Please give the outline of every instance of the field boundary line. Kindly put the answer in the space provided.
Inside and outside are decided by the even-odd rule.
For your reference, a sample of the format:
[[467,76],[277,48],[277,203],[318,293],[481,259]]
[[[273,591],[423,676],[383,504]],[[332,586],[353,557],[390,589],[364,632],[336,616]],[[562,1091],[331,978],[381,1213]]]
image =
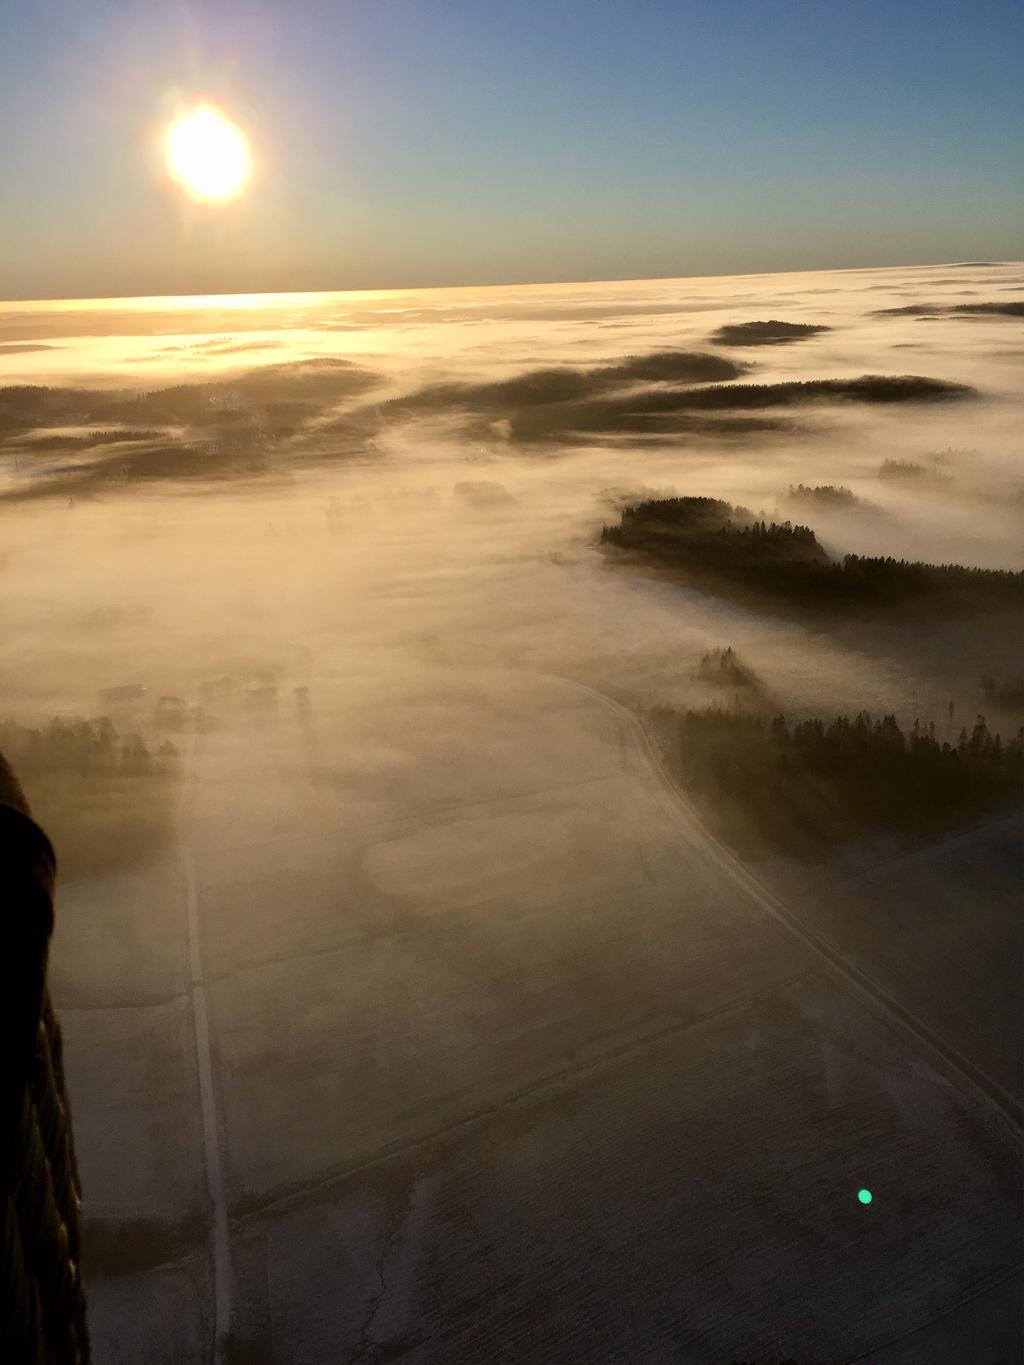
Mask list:
[[212,1048],[200,938],[199,903],[193,860],[185,845],[183,834],[184,817],[193,797],[195,782],[195,758],[199,746],[198,731],[194,728],[188,756],[188,775],[177,813],[179,857],[186,911],[189,957],[189,991],[192,1007],[193,1029],[199,1084],[200,1112],[203,1140],[206,1182],[212,1210],[212,1238],[214,1293],[214,1326],[213,1359],[215,1365],[224,1365],[232,1315],[233,1281],[230,1241],[230,1223],[225,1190],[212,1055]]

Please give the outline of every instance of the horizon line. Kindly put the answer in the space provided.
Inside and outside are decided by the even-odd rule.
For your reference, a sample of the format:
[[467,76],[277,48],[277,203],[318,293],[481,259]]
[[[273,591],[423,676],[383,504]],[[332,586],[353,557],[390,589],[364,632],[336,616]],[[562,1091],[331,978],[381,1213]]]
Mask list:
[[0,309],[35,304],[85,304],[142,303],[166,300],[199,300],[288,299],[316,295],[386,295],[439,291],[548,288],[564,286],[593,286],[642,283],[672,283],[690,280],[725,279],[744,279],[790,275],[838,274],[885,270],[913,270],[941,268],[1024,266],[1024,259],[1014,260],[944,260],[917,262],[912,264],[882,264],[798,269],[700,273],[688,275],[667,275],[516,281],[485,281],[472,283],[382,286],[371,286],[360,288],[323,288],[126,294],[118,295],[40,295],[0,298]]

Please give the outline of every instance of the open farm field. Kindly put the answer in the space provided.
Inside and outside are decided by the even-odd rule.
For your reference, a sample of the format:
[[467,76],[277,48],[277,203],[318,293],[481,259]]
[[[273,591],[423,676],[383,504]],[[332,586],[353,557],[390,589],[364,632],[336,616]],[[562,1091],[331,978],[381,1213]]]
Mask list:
[[[789,728],[870,711],[887,734],[969,745],[978,722],[997,777],[1017,729],[1021,650],[1011,575],[1021,572],[1017,315],[980,308],[1024,288],[1018,265],[975,266],[238,301],[0,306],[0,513],[6,593],[2,725],[59,809],[61,871],[50,977],[61,1020],[84,1193],[84,1256],[97,1358],[133,1365],[329,1365],[390,1360],[537,1362],[795,1360],[801,1365],[1007,1365],[1020,1333],[1010,1307],[1020,1268],[1019,1124],[1013,1090],[1022,957],[1014,920],[1010,810],[981,827],[958,814],[940,842],[918,835],[917,808],[878,831],[862,782],[857,840],[838,822],[826,857],[749,863],[720,843],[661,765],[640,719],[694,709]],[[751,597],[606,552],[600,531],[641,503],[704,497],[747,510],[756,522],[809,524],[822,575],[844,559],[964,569],[912,578],[996,591],[984,610],[764,612]],[[50,780],[70,755],[75,791]]]

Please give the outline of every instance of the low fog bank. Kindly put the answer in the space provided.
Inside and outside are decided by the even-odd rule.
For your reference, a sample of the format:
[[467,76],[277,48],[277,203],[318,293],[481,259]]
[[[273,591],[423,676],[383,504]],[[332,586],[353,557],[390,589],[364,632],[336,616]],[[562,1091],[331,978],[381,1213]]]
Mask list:
[[[734,646],[764,678],[773,703],[797,719],[818,710],[894,712],[904,724],[980,712],[1007,734],[1018,721],[1012,684],[985,693],[981,678],[1024,671],[1017,633],[986,617],[941,623],[833,619],[805,629],[695,586],[616,571],[597,548],[601,529],[631,499],[681,494],[721,497],[775,519],[810,524],[829,557],[877,555],[1004,570],[1021,566],[1019,519],[1024,483],[1001,339],[936,319],[916,378],[906,378],[905,322],[873,316],[877,291],[936,293],[925,272],[886,272],[612,286],[509,292],[500,304],[479,290],[423,294],[414,308],[386,296],[377,303],[308,296],[236,309],[91,310],[96,337],[54,334],[63,367],[75,357],[82,378],[40,370],[52,352],[9,355],[0,396],[0,513],[6,524],[6,718],[36,728],[56,717],[125,721],[160,743],[160,725],[111,699],[111,688],[143,689],[152,713],[164,696],[196,709],[211,681],[237,675],[253,687],[359,689],[364,671],[494,667],[554,672],[611,690],[639,705],[701,704],[694,663],[709,648]],[[99,374],[96,360],[126,331],[137,348],[151,321],[153,380],[144,384],[137,359]],[[342,354],[310,353],[313,321],[340,323],[344,311],[351,323]],[[0,314],[9,335],[73,316],[57,307]],[[800,343],[728,350],[753,330]],[[240,692],[239,722],[258,729],[262,719]],[[167,333],[201,321],[211,336]],[[739,320],[708,328],[727,309]],[[250,341],[238,321],[260,329]]]
[[[696,1354],[859,1357],[954,1306],[962,1273],[987,1283],[1017,1253],[1019,1222],[1003,1120],[839,987],[793,927],[781,929],[707,830],[792,891],[794,915],[1009,1091],[1014,1083],[1009,976],[1021,953],[1001,817],[1024,706],[1024,635],[1016,602],[795,612],[601,547],[601,532],[642,501],[697,496],[744,508],[759,521],[809,526],[822,574],[851,554],[1018,573],[1022,567],[1019,361],[1012,314],[957,314],[965,288],[984,301],[1024,281],[1020,265],[388,294],[0,307],[0,570],[5,584],[0,730],[63,860],[54,965],[85,1181],[97,1340],[126,1359],[156,1359],[131,1324],[151,1320],[182,1362],[203,1359],[223,1270],[210,1253],[210,1197],[229,1223],[233,1345],[249,1360],[272,1334],[285,1360],[404,1350],[422,1328],[438,1358],[493,1359],[511,1321],[534,1320],[536,1248],[574,1246],[599,1278],[585,1281],[573,1260],[544,1271],[548,1310],[577,1293],[592,1357],[616,1340],[631,1359],[677,1332],[675,1299],[709,1304]],[[693,1226],[727,1273],[710,1292],[682,1262],[678,1226]],[[769,1331],[779,1297],[762,1276],[764,1247],[793,1288],[796,1327]],[[860,1311],[884,1271],[898,1285],[881,1329]],[[806,1276],[808,1239],[836,1247],[831,1281]],[[874,1239],[866,1240],[855,1186],[867,1179],[878,1192]],[[793,826],[826,812],[828,841],[792,847]],[[208,1001],[212,1050],[195,1030],[196,995]],[[907,902],[878,890],[889,867]],[[749,777],[743,801],[730,796],[738,765]]]

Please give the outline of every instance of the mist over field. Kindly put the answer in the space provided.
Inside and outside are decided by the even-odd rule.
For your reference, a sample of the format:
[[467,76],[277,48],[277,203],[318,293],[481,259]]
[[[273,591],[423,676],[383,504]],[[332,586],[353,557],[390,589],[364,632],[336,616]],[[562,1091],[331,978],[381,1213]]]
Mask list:
[[929,267],[557,286],[0,304],[0,568],[3,590],[0,733],[61,862],[52,974],[62,1018],[85,1197],[86,1254],[98,1360],[203,1361],[216,1332],[243,1361],[870,1361],[886,1365],[992,1359],[1017,1336],[1020,936],[1010,800],[900,832],[841,828],[810,857],[757,826],[758,809],[677,782],[675,717],[709,708],[792,724],[867,711],[956,747],[961,732],[1010,746],[1024,718],[1024,632],[1009,578],[987,606],[802,611],[601,544],[602,531],[641,501],[700,496],[812,529],[824,553],[1021,572],[1024,495],[1021,307],[1024,266],[978,262]]

